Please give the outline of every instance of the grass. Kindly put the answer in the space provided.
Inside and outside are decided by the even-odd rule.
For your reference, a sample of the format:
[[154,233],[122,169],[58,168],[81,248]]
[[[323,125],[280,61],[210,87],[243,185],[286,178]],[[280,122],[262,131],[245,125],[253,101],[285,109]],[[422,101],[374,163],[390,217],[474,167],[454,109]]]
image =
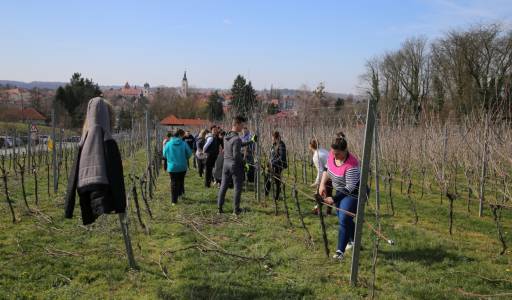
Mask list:
[[[20,122],[16,123],[12,122],[0,122],[0,135],[13,135],[13,132],[16,132],[18,136],[23,135],[28,135],[28,125]],[[38,134],[51,135],[52,131],[52,126],[36,125],[38,130]],[[77,132],[74,130],[65,129],[64,135],[67,136],[77,135]],[[55,133],[60,134],[60,129],[57,128]]]
[[[306,223],[315,240],[314,247],[308,247],[293,201],[288,201],[293,225],[288,225],[280,202],[279,215],[275,217],[272,200],[256,202],[253,192],[243,192],[242,205],[250,210],[237,219],[229,214],[218,216],[215,209],[216,188],[205,189],[196,171],[191,169],[186,179],[186,199],[174,207],[170,206],[168,175],[160,173],[155,198],[150,203],[154,216],[152,221],[143,208],[142,217],[151,230],[147,236],[137,222],[133,204],[130,197],[130,233],[139,270],[129,270],[117,217],[112,215],[100,217],[96,223],[88,227],[81,226],[80,211],[77,206],[74,219],[64,219],[62,193],[47,197],[44,179],[39,209],[51,218],[25,213],[18,186],[11,191],[20,221],[12,225],[6,203],[2,200],[0,212],[0,298],[53,299],[254,299],[355,299],[368,297],[371,277],[372,234],[365,228],[361,255],[360,284],[355,289],[349,285],[350,252],[342,263],[325,258],[318,217],[310,214],[311,203],[305,197],[300,199]],[[417,200],[419,223],[414,225],[409,203],[394,183],[395,217],[387,213],[387,196],[382,197],[382,227],[385,234],[396,241],[395,247],[381,243],[377,269],[376,296],[383,299],[462,299],[468,297],[460,290],[480,294],[508,293],[512,290],[511,251],[501,256],[496,230],[489,211],[483,219],[476,216],[476,208],[468,215],[464,201],[455,202],[454,234],[448,235],[448,200],[440,206],[438,193],[426,194],[422,200]],[[329,215],[326,219],[331,252],[335,249],[337,218]],[[142,170],[145,153],[139,152],[135,160],[126,162],[125,173]],[[503,212],[503,220],[507,241],[510,245],[511,214]],[[367,221],[374,223],[372,205],[367,210]],[[227,195],[226,212],[231,209],[232,190]],[[33,195],[29,193],[29,202],[33,205]],[[28,190],[33,191],[30,180]]]

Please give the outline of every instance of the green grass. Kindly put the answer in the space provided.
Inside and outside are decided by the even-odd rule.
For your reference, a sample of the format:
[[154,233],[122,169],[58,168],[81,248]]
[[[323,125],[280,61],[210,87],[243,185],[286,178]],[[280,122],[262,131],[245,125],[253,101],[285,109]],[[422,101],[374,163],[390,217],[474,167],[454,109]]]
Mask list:
[[[361,256],[360,283],[356,289],[349,285],[351,253],[341,263],[325,258],[318,217],[310,214],[311,204],[305,197],[300,199],[306,223],[315,240],[314,247],[308,246],[293,201],[288,201],[293,225],[288,226],[281,202],[278,216],[274,216],[272,200],[256,201],[253,192],[243,192],[242,205],[250,210],[237,219],[228,214],[217,216],[215,208],[217,188],[205,189],[196,171],[190,170],[186,180],[186,199],[174,207],[170,207],[168,175],[161,173],[154,201],[150,203],[155,219],[149,219],[139,195],[144,221],[150,228],[150,234],[146,236],[137,221],[133,203],[130,199],[130,228],[133,246],[139,270],[129,270],[117,217],[112,215],[103,216],[91,227],[80,226],[80,208],[76,208],[74,220],[63,219],[62,194],[47,196],[44,179],[39,209],[51,218],[25,213],[18,186],[11,191],[20,221],[13,225],[3,198],[0,211],[0,298],[73,299],[253,299],[355,299],[368,297],[371,278],[372,235],[365,226]],[[376,296],[383,299],[462,299],[466,297],[457,289],[480,294],[506,293],[512,290],[511,252],[500,257],[496,230],[489,213],[481,219],[476,216],[476,209],[467,214],[464,201],[457,199],[453,236],[448,235],[448,204],[446,200],[440,206],[438,194],[427,194],[418,202],[419,223],[414,225],[409,203],[394,184],[396,216],[387,215],[387,196],[382,196],[382,226],[384,234],[396,241],[395,247],[381,243],[377,269]],[[330,250],[334,251],[337,233],[337,218],[329,215],[327,221]],[[132,169],[140,174],[144,153],[140,151],[132,165],[125,165],[125,173]],[[511,228],[510,213],[503,213],[503,221],[508,243],[512,243],[509,232]],[[372,206],[367,209],[367,221],[374,223]],[[226,211],[231,209],[232,191],[228,191]],[[256,259],[242,259],[231,255],[243,256]],[[33,207],[33,195],[29,194],[29,200]]]
[[[13,122],[0,122],[0,135],[4,135],[11,134],[14,132],[16,132],[18,136],[21,135],[27,135],[28,131],[28,125],[20,122],[15,123]],[[51,135],[52,131],[52,126],[36,125],[38,130],[39,134]],[[65,136],[77,135],[77,131],[73,130],[65,129]],[[59,128],[55,131],[59,134]]]

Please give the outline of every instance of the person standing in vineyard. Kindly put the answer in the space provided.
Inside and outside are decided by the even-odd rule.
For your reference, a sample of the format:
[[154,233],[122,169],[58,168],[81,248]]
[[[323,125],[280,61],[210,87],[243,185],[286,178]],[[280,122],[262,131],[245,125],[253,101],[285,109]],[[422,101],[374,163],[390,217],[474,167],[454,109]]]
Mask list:
[[[348,146],[344,133],[338,133],[331,145],[331,150],[328,155],[326,167],[327,170],[323,172],[322,178],[319,189],[319,194],[324,198],[324,202],[328,204],[335,204],[335,206],[343,211],[338,210],[337,214],[339,221],[339,229],[337,249],[334,258],[342,261],[346,249],[348,244],[354,239],[355,225],[352,216],[348,215],[344,211],[348,211],[355,214],[357,209],[358,195],[360,175],[359,162],[357,158],[348,151]],[[336,192],[334,197],[327,196],[327,185],[329,178]]]
[[[311,139],[309,144],[309,148],[313,153],[313,161],[314,165],[317,170],[317,175],[315,181],[311,185],[311,187],[315,187],[318,189],[323,172],[326,170],[327,159],[329,152],[325,149],[319,147],[318,140],[315,138]],[[329,179],[326,185],[327,188],[326,192],[326,196],[332,196],[332,183]],[[319,209],[317,205],[316,205],[313,210],[313,214],[319,214]],[[327,206],[327,214],[331,214],[332,208]]]
[[171,140],[164,147],[163,153],[167,160],[167,172],[169,172],[171,183],[171,197],[172,205],[176,204],[179,197],[183,195],[185,190],[184,181],[188,166],[187,162],[192,154],[192,151],[186,143],[182,139],[185,133],[182,129],[178,129]]
[[234,204],[233,213],[238,216],[241,212],[240,203],[242,188],[244,177],[244,164],[242,151],[242,147],[251,145],[256,137],[252,140],[243,143],[239,135],[243,128],[244,123],[247,121],[243,116],[236,116],[232,122],[232,130],[225,135],[223,146],[224,146],[221,187],[220,188],[217,201],[219,214],[223,213],[223,207],[225,200],[225,196],[228,188],[232,181],[234,188]]
[[202,129],[204,130],[201,130],[196,140],[196,149],[195,156],[197,164],[198,172],[200,177],[203,177],[203,172],[205,168],[206,156],[207,155],[203,152],[203,148],[206,142],[206,135],[210,132],[206,129]]
[[286,145],[281,139],[280,133],[276,130],[272,135],[273,142],[270,153],[270,157],[269,168],[268,173],[266,177],[265,188],[265,196],[268,197],[271,189],[272,181],[273,179],[275,187],[274,200],[278,200],[280,195],[281,185],[281,175],[282,171],[288,167],[287,162],[287,156]]
[[206,142],[203,148],[203,153],[207,154],[206,155],[205,166],[205,187],[209,188],[213,179],[213,169],[218,156],[220,151],[221,143],[218,136],[218,130],[219,128],[215,125],[210,127],[211,133],[208,134],[206,138]]
[[163,150],[166,144],[171,138],[173,134],[169,131],[166,136],[162,142],[162,152],[163,168],[165,172],[167,169],[167,161],[165,157],[164,155],[163,157]]
[[[189,132],[191,131],[186,131],[184,137],[183,135],[183,139],[187,144],[192,151],[194,148],[195,143],[195,139],[194,136]],[[187,163],[189,167],[189,162],[187,162]],[[194,163],[193,165],[195,165]]]

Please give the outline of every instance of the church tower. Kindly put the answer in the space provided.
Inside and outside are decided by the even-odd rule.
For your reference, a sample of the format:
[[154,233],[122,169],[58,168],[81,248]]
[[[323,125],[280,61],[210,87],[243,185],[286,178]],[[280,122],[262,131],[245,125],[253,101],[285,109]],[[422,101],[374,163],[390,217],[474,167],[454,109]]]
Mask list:
[[188,82],[186,74],[186,70],[184,73],[184,75],[182,81],[181,92],[184,98],[188,96]]

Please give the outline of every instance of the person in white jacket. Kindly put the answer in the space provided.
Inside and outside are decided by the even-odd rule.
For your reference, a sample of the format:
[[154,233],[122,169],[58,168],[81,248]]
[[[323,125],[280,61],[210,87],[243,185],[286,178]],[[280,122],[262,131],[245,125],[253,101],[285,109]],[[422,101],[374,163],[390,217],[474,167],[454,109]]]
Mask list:
[[[318,189],[323,173],[326,169],[327,160],[329,153],[326,149],[319,147],[318,139],[314,138],[310,140],[309,147],[310,151],[313,152],[313,163],[317,170],[317,175],[314,183],[311,184],[311,187],[315,187]],[[318,206],[314,206],[313,213],[318,214]],[[331,214],[331,207],[327,207],[327,214]],[[330,194],[332,194],[332,188],[330,188]]]
[[317,170],[317,175],[314,183],[311,184],[311,187],[315,187],[319,185],[320,183],[321,177],[323,173],[326,169],[326,166],[325,168],[327,161],[328,153],[327,149],[319,148],[318,141],[314,138],[310,141],[309,148],[311,152],[312,150],[313,154],[313,162]]

